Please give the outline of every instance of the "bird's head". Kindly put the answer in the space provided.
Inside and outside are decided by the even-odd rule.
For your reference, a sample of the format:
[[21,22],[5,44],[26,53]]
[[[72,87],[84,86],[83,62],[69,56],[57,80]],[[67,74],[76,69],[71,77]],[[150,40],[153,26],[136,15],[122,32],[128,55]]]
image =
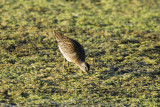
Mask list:
[[90,69],[90,65],[88,63],[84,62],[82,63],[81,63],[79,67],[80,67],[80,69],[84,72],[88,72]]

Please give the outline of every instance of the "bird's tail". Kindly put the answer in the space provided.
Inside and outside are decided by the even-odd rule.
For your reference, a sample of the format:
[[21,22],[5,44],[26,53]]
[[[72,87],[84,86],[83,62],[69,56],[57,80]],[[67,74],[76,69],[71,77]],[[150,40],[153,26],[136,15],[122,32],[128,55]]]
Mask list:
[[54,30],[53,33],[57,41],[60,41],[64,39],[65,37],[63,34],[58,31]]

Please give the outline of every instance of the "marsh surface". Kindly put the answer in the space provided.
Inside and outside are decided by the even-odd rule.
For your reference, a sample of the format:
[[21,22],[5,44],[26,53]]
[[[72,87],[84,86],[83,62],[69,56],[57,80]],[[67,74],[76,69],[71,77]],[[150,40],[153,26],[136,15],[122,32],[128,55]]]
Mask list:
[[[159,101],[160,79],[159,75],[160,67],[160,0],[32,0],[1,0],[0,3],[0,103],[7,104],[24,106],[33,105],[95,105],[122,106],[152,106],[152,107],[160,105]],[[78,67],[71,63],[68,68],[65,64],[65,69],[62,68],[64,58],[58,49],[56,41],[51,32],[51,28],[57,29],[60,28],[65,35],[78,41],[83,45],[87,56],[87,61],[91,67],[89,74],[83,74]]]

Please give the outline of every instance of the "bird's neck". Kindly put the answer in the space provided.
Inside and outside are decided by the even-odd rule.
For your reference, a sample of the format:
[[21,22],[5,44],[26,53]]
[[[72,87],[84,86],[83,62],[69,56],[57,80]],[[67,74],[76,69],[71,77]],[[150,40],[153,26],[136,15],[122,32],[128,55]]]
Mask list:
[[79,62],[78,60],[78,64],[76,65],[81,66],[86,62],[84,62],[80,60]]

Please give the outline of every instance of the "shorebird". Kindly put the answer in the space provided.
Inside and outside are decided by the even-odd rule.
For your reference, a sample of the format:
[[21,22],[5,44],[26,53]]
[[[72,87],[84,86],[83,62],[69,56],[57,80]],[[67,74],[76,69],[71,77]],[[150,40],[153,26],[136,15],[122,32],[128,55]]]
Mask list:
[[60,31],[53,30],[53,33],[58,43],[58,46],[61,52],[67,61],[72,62],[79,66],[80,69],[84,72],[85,72],[89,71],[90,67],[88,63],[86,62],[85,61],[85,53],[84,49],[81,44],[80,44],[75,40],[72,39],[68,37],[63,35]]

